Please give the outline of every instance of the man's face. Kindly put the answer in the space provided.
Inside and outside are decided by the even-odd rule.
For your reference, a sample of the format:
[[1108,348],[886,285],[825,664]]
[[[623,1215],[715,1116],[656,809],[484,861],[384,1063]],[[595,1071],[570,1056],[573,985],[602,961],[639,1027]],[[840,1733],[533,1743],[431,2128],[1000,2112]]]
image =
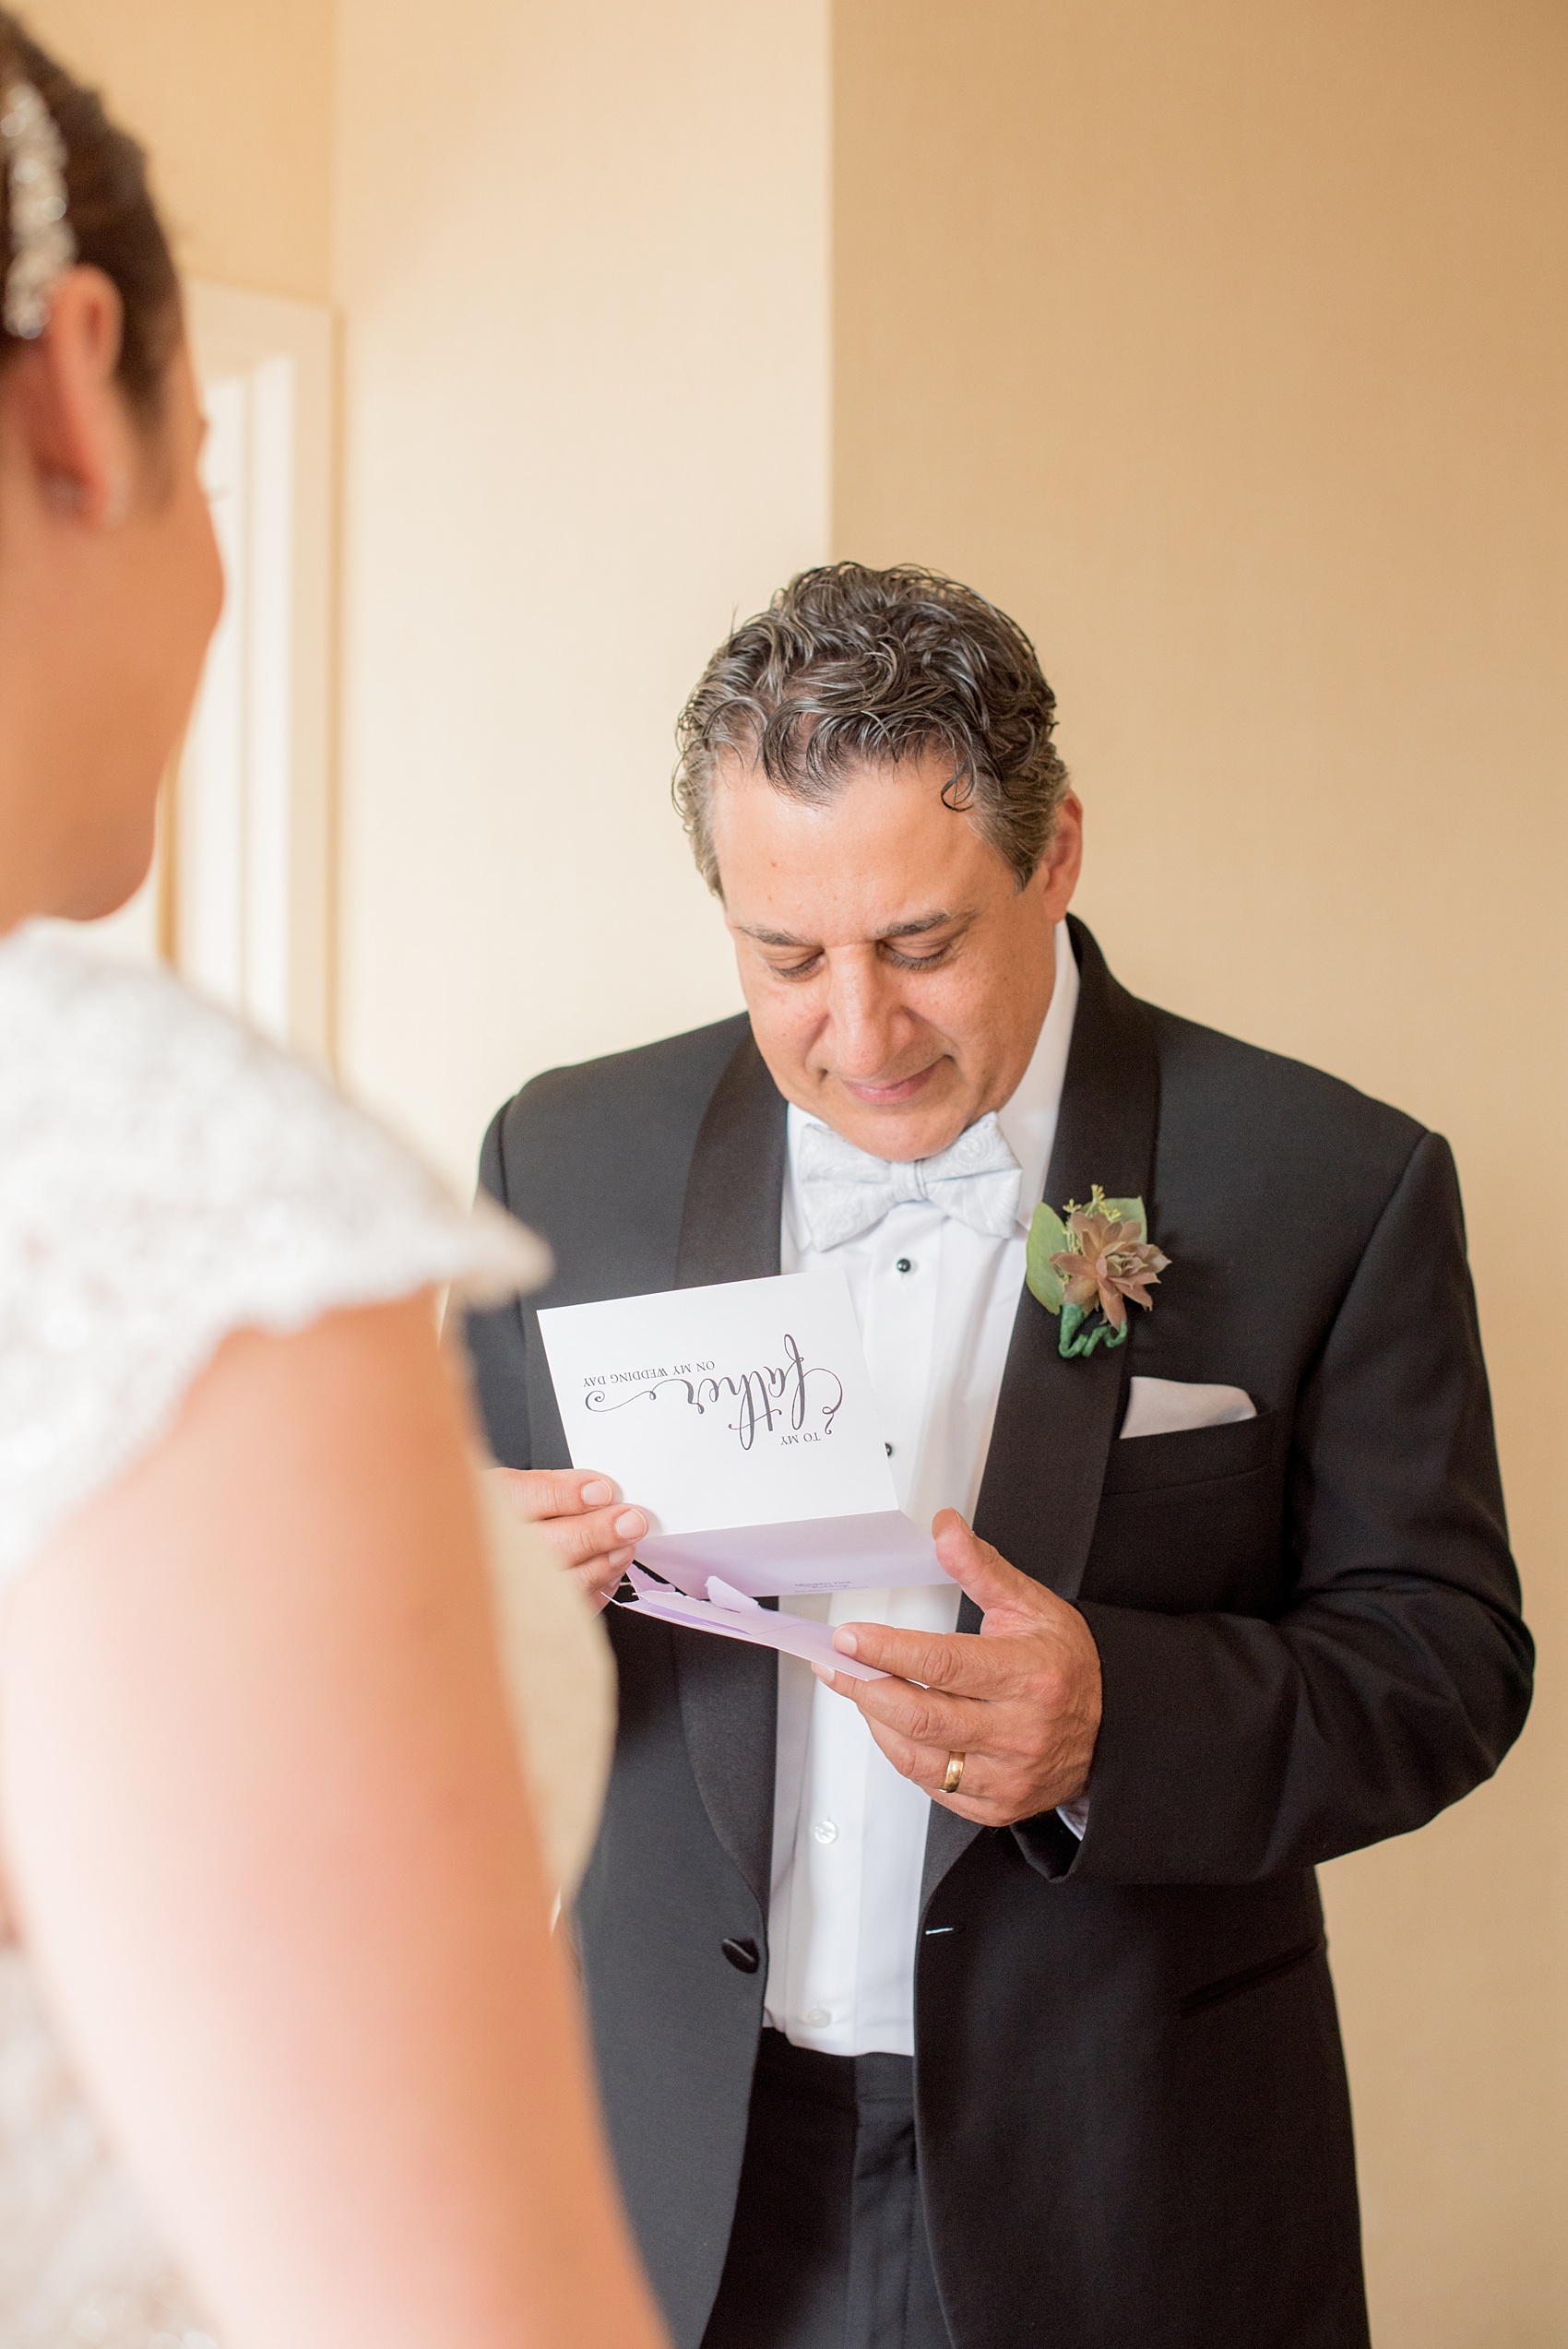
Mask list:
[[1015,1091],[1032,1053],[1055,980],[1051,935],[1072,896],[1081,858],[1081,808],[1068,797],[1044,862],[1024,888],[968,816],[943,804],[951,757],[935,752],[895,765],[859,767],[824,804],[808,804],[777,790],[755,770],[731,764],[714,786],[714,834],[725,908],[757,1044],[781,1093],[861,1147],[887,1160],[909,1160],[937,1153]]

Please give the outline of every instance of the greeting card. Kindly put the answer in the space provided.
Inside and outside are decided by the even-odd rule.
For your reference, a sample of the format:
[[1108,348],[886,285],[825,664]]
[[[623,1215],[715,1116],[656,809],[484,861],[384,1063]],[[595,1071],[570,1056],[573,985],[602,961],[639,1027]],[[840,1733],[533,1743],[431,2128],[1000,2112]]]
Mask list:
[[545,1310],[539,1320],[574,1466],[601,1470],[649,1517],[650,1534],[637,1545],[640,1604],[655,1608],[658,1577],[687,1597],[750,1619],[731,1635],[783,1644],[779,1617],[746,1605],[765,1596],[944,1583],[931,1537],[898,1510],[848,1286],[840,1272],[817,1272]]

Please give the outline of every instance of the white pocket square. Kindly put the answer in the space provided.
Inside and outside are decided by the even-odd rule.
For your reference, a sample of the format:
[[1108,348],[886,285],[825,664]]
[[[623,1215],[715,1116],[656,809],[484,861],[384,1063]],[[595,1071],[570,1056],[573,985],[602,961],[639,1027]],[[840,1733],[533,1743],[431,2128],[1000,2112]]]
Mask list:
[[1242,1390],[1229,1385],[1190,1382],[1134,1375],[1131,1380],[1128,1406],[1121,1434],[1123,1439],[1134,1439],[1178,1431],[1187,1431],[1242,1421],[1257,1416],[1254,1404]]

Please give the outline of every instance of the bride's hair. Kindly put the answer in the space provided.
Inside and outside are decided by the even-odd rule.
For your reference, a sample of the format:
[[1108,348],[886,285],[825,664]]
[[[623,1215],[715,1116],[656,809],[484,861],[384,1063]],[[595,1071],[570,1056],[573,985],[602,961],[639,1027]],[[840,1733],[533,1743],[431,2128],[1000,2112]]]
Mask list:
[[[169,246],[148,188],[145,156],[137,144],[110,121],[97,94],[76,80],[31,39],[10,13],[0,8],[0,113],[16,84],[30,84],[44,102],[63,144],[65,219],[74,238],[77,259],[102,270],[117,287],[125,313],[117,377],[127,397],[144,412],[153,411],[181,327],[179,285]],[[12,170],[0,167],[0,278],[11,265],[17,250],[10,212],[14,185]],[[0,367],[19,349],[18,338],[0,324]]]

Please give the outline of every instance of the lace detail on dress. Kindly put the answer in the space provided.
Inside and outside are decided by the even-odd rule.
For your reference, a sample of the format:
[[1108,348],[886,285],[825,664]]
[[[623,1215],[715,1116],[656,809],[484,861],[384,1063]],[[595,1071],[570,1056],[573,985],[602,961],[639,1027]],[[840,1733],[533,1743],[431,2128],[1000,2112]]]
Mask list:
[[185,1391],[228,1334],[241,1327],[297,1331],[334,1308],[391,1300],[440,1282],[491,1300],[538,1284],[549,1261],[540,1244],[493,1208],[469,1218],[381,1128],[341,1100],[320,1078],[160,972],[107,965],[35,924],[0,943],[0,1574],[21,1564],[73,1509],[126,1468],[172,1422]]
[[0,1950],[0,2335],[7,2349],[218,2349],[215,2338],[191,2302],[128,2177],[109,2155],[37,2001],[31,1971],[18,1950]]

